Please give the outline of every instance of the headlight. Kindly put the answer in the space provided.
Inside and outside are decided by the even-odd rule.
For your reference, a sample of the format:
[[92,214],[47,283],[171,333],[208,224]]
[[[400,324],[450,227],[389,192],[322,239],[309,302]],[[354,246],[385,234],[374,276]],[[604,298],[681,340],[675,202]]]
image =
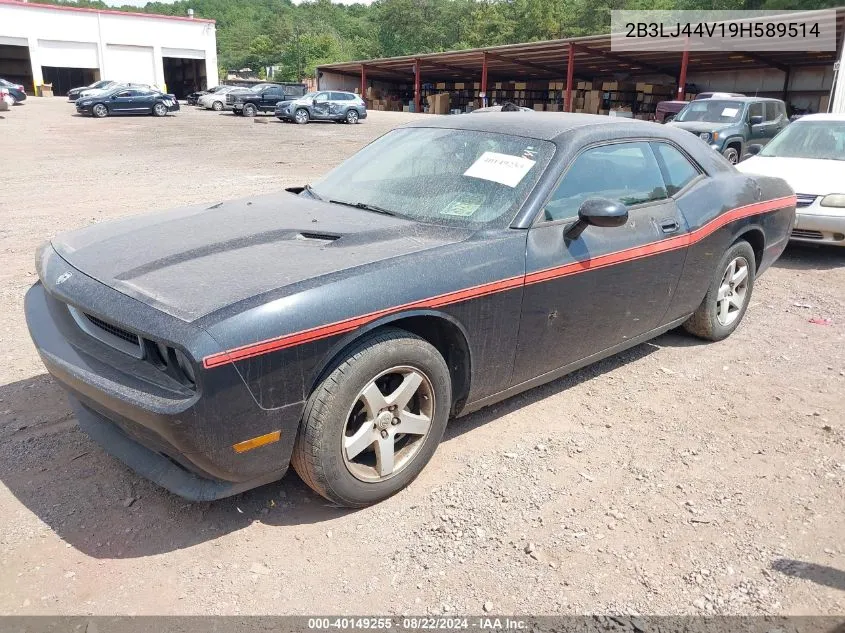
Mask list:
[[705,142],[709,142],[711,137],[710,133],[706,132],[704,132],[699,134],[699,138]]
[[820,204],[821,206],[830,207],[845,208],[845,194],[831,194],[826,196],[821,200]]

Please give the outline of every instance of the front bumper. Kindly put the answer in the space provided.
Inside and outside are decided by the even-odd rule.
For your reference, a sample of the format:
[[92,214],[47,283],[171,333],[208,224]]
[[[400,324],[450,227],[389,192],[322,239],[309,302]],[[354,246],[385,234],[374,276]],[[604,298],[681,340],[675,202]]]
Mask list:
[[824,207],[819,204],[822,196],[818,196],[811,205],[797,209],[796,222],[790,237],[791,240],[809,243],[845,246],[845,208]]
[[[65,269],[75,271],[64,284],[47,289],[40,281],[29,290],[25,299],[26,319],[33,341],[48,371],[69,394],[82,427],[108,451],[139,473],[178,495],[194,500],[207,500],[227,496],[281,478],[287,470],[301,411],[298,406],[269,410],[258,407],[233,365],[225,365],[212,370],[199,370],[195,389],[181,384],[147,361],[116,349],[82,331],[67,309],[72,297],[86,297],[114,309],[113,322],[146,336],[143,326],[184,342],[184,349],[199,356],[219,347],[208,334],[113,290],[71,268],[55,253],[43,279],[57,279]],[[233,445],[281,429],[280,441],[238,454]],[[95,307],[73,303],[80,311],[97,312]]]

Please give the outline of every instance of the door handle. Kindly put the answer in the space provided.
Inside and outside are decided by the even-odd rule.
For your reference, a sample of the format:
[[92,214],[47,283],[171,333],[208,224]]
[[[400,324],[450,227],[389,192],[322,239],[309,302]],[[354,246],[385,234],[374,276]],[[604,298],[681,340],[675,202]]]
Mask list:
[[676,231],[680,228],[680,225],[676,219],[672,218],[668,218],[666,219],[660,220],[659,224],[660,228],[663,233],[672,233]]

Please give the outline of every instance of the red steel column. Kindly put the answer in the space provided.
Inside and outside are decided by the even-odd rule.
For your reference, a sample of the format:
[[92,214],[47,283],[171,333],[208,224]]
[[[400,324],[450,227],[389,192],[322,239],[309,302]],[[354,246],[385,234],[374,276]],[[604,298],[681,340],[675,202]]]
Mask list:
[[681,101],[685,100],[685,89],[689,52],[689,40],[687,39],[684,47],[679,78],[678,81],[677,100]]
[[360,93],[361,99],[366,99],[367,77],[366,72],[366,68],[362,63],[361,68],[361,84]]
[[574,46],[570,43],[568,47],[567,76],[566,82],[565,103],[564,111],[568,112],[572,112],[572,87],[574,76]]
[[415,110],[416,114],[422,112],[421,103],[421,84],[420,59],[417,58],[414,65],[415,77],[414,90]]
[[480,92],[485,95],[482,105],[486,107],[489,103],[489,99],[487,95],[488,75],[488,57],[486,52],[484,52],[483,55],[482,72],[481,77]]

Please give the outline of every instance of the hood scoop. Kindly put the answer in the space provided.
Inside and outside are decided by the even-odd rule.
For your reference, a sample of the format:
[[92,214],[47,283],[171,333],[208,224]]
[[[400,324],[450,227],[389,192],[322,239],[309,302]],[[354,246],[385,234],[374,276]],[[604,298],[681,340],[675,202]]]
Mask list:
[[312,242],[316,242],[324,244],[333,242],[339,239],[342,235],[331,233],[307,231],[302,231],[294,236],[295,240]]

